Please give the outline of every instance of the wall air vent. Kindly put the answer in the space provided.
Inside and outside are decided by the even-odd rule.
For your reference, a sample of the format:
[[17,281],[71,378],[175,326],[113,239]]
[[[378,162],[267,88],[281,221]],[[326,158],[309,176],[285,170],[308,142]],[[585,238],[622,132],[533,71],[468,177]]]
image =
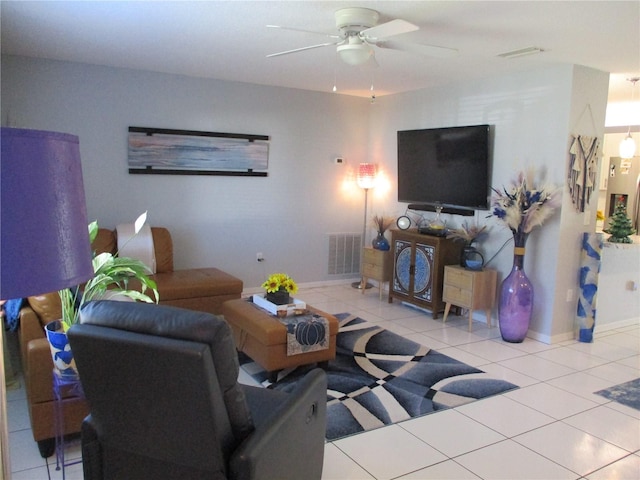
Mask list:
[[328,269],[328,274],[332,275],[355,274],[360,274],[360,251],[362,238],[362,234],[346,233],[339,233],[335,234],[328,234],[329,242]]

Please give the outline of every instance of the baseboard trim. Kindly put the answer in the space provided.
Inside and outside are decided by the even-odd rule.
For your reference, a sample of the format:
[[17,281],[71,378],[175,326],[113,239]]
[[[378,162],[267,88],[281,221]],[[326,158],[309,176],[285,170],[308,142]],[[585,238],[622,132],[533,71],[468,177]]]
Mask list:
[[640,317],[634,317],[636,318],[631,318],[607,323],[599,326],[596,318],[596,324],[594,329],[594,333],[600,333],[622,328],[630,326],[634,326],[640,324]]

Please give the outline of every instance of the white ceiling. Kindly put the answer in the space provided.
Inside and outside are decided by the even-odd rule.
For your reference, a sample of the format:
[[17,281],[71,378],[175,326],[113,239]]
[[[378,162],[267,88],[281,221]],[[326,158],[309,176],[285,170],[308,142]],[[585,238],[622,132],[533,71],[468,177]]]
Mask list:
[[[640,75],[640,1],[267,1],[19,1],[1,0],[1,47],[2,53],[55,59],[327,92],[336,84],[339,93],[361,96],[369,96],[372,80],[378,96],[503,73],[527,70],[550,64],[574,63],[613,73],[609,101],[629,101],[632,87],[626,78]],[[319,32],[336,33],[334,13],[339,7],[370,7],[380,13],[380,23],[400,18],[418,25],[421,30],[393,38],[398,40],[457,48],[460,54],[453,58],[429,58],[405,52],[376,49],[377,69],[347,66],[336,59],[335,47],[330,46],[268,59],[267,54],[325,42],[326,37],[295,31],[267,29],[266,24],[292,27]],[[499,58],[497,54],[531,46],[543,48],[545,53],[511,59]]]

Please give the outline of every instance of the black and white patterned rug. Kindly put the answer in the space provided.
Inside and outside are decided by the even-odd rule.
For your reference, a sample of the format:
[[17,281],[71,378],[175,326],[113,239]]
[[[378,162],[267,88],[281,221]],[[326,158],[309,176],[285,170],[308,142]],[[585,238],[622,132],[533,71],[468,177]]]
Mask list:
[[[326,371],[328,380],[327,403],[327,440],[333,440],[352,434],[377,428],[419,416],[447,409],[517,388],[513,383],[491,378],[482,371],[412,341],[348,313],[336,315],[340,323],[340,329],[336,339],[337,349],[336,359],[330,362]],[[242,354],[239,359],[243,369],[265,387],[286,391],[292,389],[298,379],[315,366],[308,366],[280,372],[276,384],[269,382],[266,372]]]

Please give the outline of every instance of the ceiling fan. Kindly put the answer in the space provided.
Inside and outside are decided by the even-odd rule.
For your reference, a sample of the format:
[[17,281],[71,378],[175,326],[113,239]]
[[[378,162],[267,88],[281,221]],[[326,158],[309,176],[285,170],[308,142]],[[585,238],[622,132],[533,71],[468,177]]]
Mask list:
[[404,20],[396,19],[378,25],[379,13],[374,10],[363,8],[343,8],[335,12],[335,20],[339,34],[331,34],[300,29],[273,25],[267,25],[267,28],[275,28],[322,35],[334,39],[332,41],[284,51],[267,55],[267,57],[275,57],[328,46],[336,46],[337,53],[346,64],[357,66],[370,62],[375,63],[374,47],[406,51],[439,58],[456,55],[458,50],[451,48],[413,43],[406,43],[390,40],[388,38],[418,30],[418,26]]

